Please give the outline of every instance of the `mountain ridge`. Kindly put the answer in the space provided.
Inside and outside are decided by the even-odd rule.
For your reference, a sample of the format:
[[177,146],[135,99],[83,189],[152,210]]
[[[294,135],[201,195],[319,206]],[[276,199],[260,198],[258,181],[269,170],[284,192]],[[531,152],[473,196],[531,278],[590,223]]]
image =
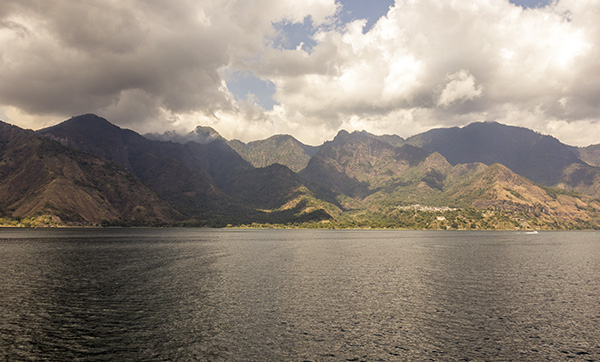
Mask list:
[[[476,122],[463,127],[442,128],[434,129],[409,138],[405,142],[434,151],[439,152],[446,157],[451,164],[475,162],[481,162],[488,165],[495,163],[501,163],[520,175],[545,186],[551,186],[569,189],[600,198],[598,183],[600,179],[600,168],[592,165],[579,158],[580,153],[572,147],[564,144],[552,136],[544,135],[522,127],[509,126],[494,122]],[[588,159],[593,159],[593,146],[588,153]],[[590,178],[595,180],[590,183]]]
[[[10,157],[11,153],[3,151],[5,180],[19,179],[36,180],[35,174],[52,171],[40,180],[43,188],[28,183],[18,192],[7,190],[4,203],[0,203],[0,218],[54,217],[84,224],[97,224],[100,218],[108,223],[139,223],[202,226],[277,224],[317,227],[372,227],[462,229],[482,228],[487,229],[551,229],[600,228],[600,172],[590,163],[594,149],[575,148],[527,129],[492,123],[475,123],[464,127],[432,130],[405,140],[395,135],[375,135],[365,131],[341,131],[331,140],[318,147],[306,146],[287,134],[252,142],[228,141],[210,128],[200,126],[176,143],[167,131],[164,141],[123,129],[96,115],[85,114],[36,132],[3,127],[4,136],[18,134],[9,148],[15,153],[21,143],[32,162],[19,169]],[[76,209],[71,201],[91,198],[95,214]],[[50,199],[57,210],[78,210],[78,219],[44,206]],[[536,182],[514,171],[525,165]],[[129,202],[120,202],[120,194],[110,193],[116,186]],[[46,145],[40,149],[32,146],[31,137]],[[54,161],[45,164],[33,156]],[[587,151],[588,162],[578,157]],[[16,206],[28,205],[15,214]],[[132,190],[143,197],[125,193]]]
[[[129,167],[132,173],[138,177],[177,209],[194,222],[204,222],[221,224],[234,223],[241,220],[249,221],[256,220],[265,222],[278,216],[272,212],[266,212],[249,204],[239,197],[240,189],[247,193],[252,193],[245,184],[245,180],[251,180],[253,174],[259,172],[236,152],[220,136],[207,143],[201,143],[190,141],[183,144],[173,142],[150,140],[132,131],[122,129],[95,115],[82,115],[37,132],[60,141],[72,147],[100,156]],[[238,180],[235,189],[230,188],[232,180]],[[278,189],[278,185],[274,184],[271,189]],[[292,200],[284,200],[280,198],[281,202],[286,203]],[[264,179],[267,184],[275,181]],[[287,192],[290,198],[295,194]],[[232,196],[235,190],[239,194]],[[309,196],[308,190],[304,196]],[[263,200],[263,205],[269,200]]]
[[481,162],[489,165],[500,162],[512,170],[534,181],[547,185],[556,184],[560,179],[562,169],[574,163],[583,163],[568,147],[553,137],[540,134],[522,127],[507,126],[496,122],[476,122],[463,127],[444,128],[434,129],[409,138],[406,142],[429,150],[439,152],[446,157],[451,164]]
[[[311,181],[333,189],[338,192],[363,202],[362,209],[382,209],[382,205],[418,204],[448,206],[462,209],[469,208],[509,213],[516,219],[529,219],[528,225],[558,224],[573,228],[577,223],[598,222],[598,202],[591,197],[566,193],[560,190],[542,187],[498,163],[487,165],[481,162],[452,164],[439,152],[427,150],[408,143],[399,147],[394,147],[365,132],[340,132],[332,141],[326,142],[300,175]],[[394,211],[388,208],[387,213]]]

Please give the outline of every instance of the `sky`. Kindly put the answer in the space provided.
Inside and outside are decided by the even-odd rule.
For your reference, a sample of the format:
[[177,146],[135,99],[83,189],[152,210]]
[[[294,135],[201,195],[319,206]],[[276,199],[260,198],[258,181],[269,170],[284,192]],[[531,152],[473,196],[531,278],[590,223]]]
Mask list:
[[276,134],[291,134],[304,143],[317,145],[334,137],[339,130],[364,130],[377,134],[396,134],[406,137],[437,127],[463,126],[472,122],[491,121],[530,128],[554,136],[568,144],[582,146],[600,143],[600,26],[600,0],[304,0],[118,0],[67,1],[3,0],[0,4],[0,119],[25,128],[40,129],[80,114],[95,113],[120,126],[142,132],[188,131],[199,125],[211,126],[228,139],[257,140]]

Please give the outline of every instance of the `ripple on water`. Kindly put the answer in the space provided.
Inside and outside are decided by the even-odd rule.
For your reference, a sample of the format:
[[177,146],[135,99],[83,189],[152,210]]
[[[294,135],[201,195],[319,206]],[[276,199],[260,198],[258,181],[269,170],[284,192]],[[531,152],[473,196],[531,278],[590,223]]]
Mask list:
[[271,360],[322,361],[461,360],[600,360],[600,277],[600,233],[542,233],[534,236],[514,233],[311,231],[146,230],[70,230],[0,231],[0,360],[190,360],[223,361]]

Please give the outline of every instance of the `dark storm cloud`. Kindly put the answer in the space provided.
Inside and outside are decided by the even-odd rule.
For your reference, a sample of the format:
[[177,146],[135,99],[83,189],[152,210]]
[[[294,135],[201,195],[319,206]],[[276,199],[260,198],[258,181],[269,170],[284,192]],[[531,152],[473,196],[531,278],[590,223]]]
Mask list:
[[[335,13],[337,6],[333,0],[312,0],[304,3],[288,0],[239,1],[235,0],[131,1],[92,0],[79,2],[67,1],[5,0],[0,5],[0,67],[0,106],[13,107],[19,115],[67,115],[90,112],[125,118],[115,121],[131,125],[159,119],[179,119],[180,115],[201,114],[212,116],[217,112],[245,114],[246,105],[236,105],[223,80],[223,70],[259,54],[266,45],[265,40],[276,35],[272,23],[280,21],[302,22],[309,15],[318,24]],[[256,118],[252,109],[248,117]]]
[[126,2],[92,1],[78,2],[56,1],[48,2],[21,1],[5,3],[1,8],[3,31],[8,33],[10,50],[5,49],[2,54],[2,71],[0,75],[0,100],[28,112],[66,114],[94,111],[119,106],[119,102],[131,92],[147,94],[153,101],[149,106],[162,107],[174,113],[201,110],[209,112],[216,108],[227,108],[229,103],[221,88],[219,68],[228,65],[231,53],[219,22],[214,25],[205,16],[202,8],[196,8],[182,1],[179,6],[166,2]]

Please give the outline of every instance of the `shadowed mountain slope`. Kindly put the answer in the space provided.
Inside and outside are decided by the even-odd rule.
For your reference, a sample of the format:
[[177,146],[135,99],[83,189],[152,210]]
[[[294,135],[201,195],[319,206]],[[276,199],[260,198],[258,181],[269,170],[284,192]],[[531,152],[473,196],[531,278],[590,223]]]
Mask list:
[[[151,141],[130,130],[120,128],[97,116],[89,114],[72,118],[57,125],[38,131],[41,134],[56,140],[63,144],[116,162],[129,170],[186,216],[203,219],[213,219],[236,214],[244,208],[216,187],[209,171],[211,162],[206,158],[194,157],[185,151],[182,145],[170,142]],[[243,213],[250,212],[243,209]]]
[[[461,128],[435,129],[409,138],[406,142],[440,153],[446,157],[451,164],[481,162],[490,165],[494,163],[503,164],[515,172],[535,182],[548,186],[554,186],[583,193],[600,199],[600,168],[594,166],[596,149],[593,145],[588,148],[580,149],[566,145],[551,136],[542,135],[531,130],[519,127],[508,126],[497,123],[474,123]],[[579,158],[580,154],[586,158],[586,162]]]
[[13,218],[33,217],[47,215],[63,222],[72,223],[95,224],[106,222],[121,224],[134,224],[169,223],[182,216],[160,198],[157,194],[125,170],[114,163],[70,148],[26,130],[0,122],[0,212],[5,216]]
[[[188,217],[205,220],[221,220],[229,223],[236,222],[265,221],[273,218],[275,214],[256,210],[256,205],[272,204],[272,200],[290,201],[285,199],[285,195],[295,195],[290,190],[282,190],[282,185],[294,184],[278,178],[264,178],[264,186],[274,192],[270,194],[255,192],[251,182],[254,174],[262,172],[248,163],[222,139],[217,137],[209,143],[201,144],[193,141],[183,144],[149,140],[132,131],[122,129],[95,115],[82,115],[38,132],[73,147],[121,163]],[[251,205],[245,201],[244,194],[251,195],[254,201]],[[260,202],[256,202],[259,196],[265,198]],[[235,181],[235,189],[231,186]],[[275,193],[282,192],[284,196]]]
[[[278,163],[286,166],[295,172],[298,172],[306,166],[309,160],[317,151],[318,147],[306,145],[300,142],[293,137],[288,135],[275,135],[266,139],[254,141],[247,143],[237,140],[226,141],[230,147],[234,149],[238,154],[255,167],[266,167]],[[217,140],[226,140],[210,127],[202,126],[197,126],[193,131],[183,135],[173,131],[169,131],[162,134],[154,133],[144,134],[145,137],[152,140],[169,141],[185,144],[189,142],[193,142],[201,144],[207,144]],[[391,136],[390,137],[391,142],[396,139]]]
[[461,128],[434,129],[407,139],[408,143],[433,151],[441,153],[452,165],[462,163],[481,162],[490,165],[496,163],[501,163],[517,173],[524,176],[533,181],[546,185],[554,185],[559,183],[564,169],[574,163],[584,163],[570,150],[569,146],[563,144],[553,137],[539,134],[525,128],[508,126],[497,123],[474,123]]
[[173,131],[169,131],[162,134],[154,133],[145,134],[144,137],[153,140],[166,141],[170,141],[182,144],[193,142],[200,144],[208,144],[216,140],[220,140],[224,141],[244,159],[256,168],[266,167],[277,163],[286,166],[295,172],[299,171],[305,167],[309,160],[317,151],[318,147],[305,145],[289,135],[275,135],[266,139],[254,141],[247,143],[237,140],[227,141],[214,130],[210,127],[202,126],[197,126],[193,131],[183,135]]

